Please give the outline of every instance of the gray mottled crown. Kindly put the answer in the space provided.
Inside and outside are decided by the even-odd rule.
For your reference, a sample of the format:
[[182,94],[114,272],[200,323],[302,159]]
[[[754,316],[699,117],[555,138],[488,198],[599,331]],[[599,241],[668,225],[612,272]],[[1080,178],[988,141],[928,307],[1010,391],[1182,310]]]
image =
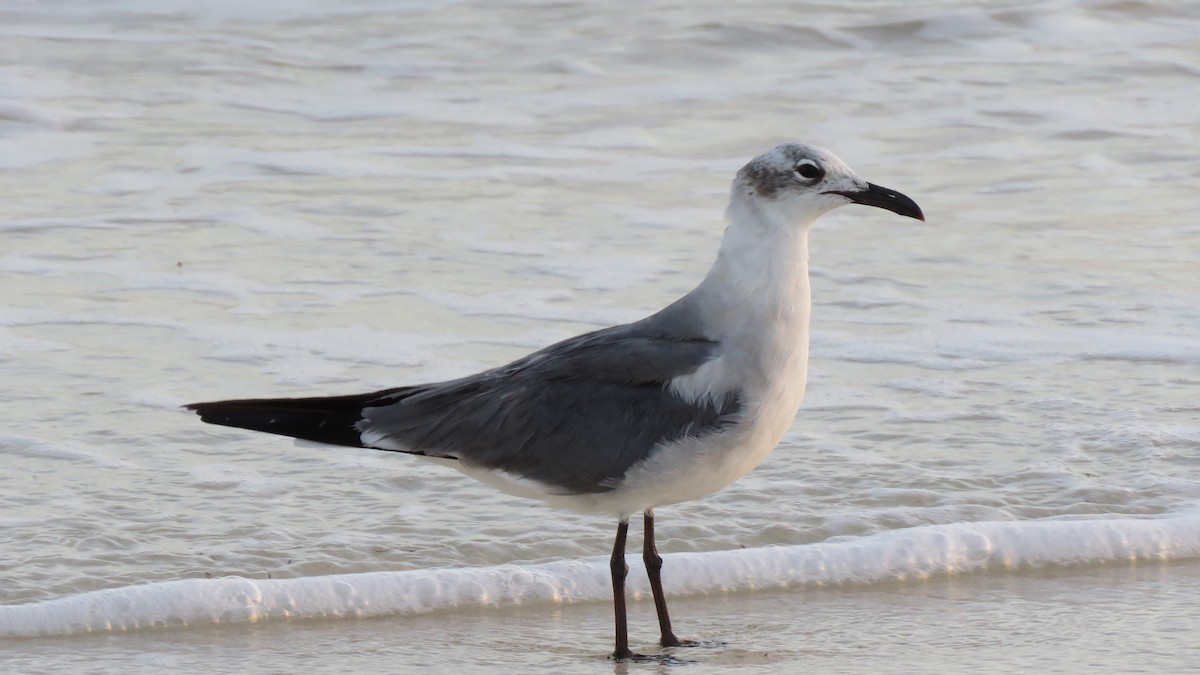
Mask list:
[[797,165],[806,160],[819,167],[821,175],[844,166],[838,158],[827,151],[815,146],[799,143],[785,143],[777,146],[753,159],[738,172],[737,177],[739,182],[754,190],[758,196],[771,198],[788,189],[802,190],[812,186],[815,182],[798,174],[796,170]]

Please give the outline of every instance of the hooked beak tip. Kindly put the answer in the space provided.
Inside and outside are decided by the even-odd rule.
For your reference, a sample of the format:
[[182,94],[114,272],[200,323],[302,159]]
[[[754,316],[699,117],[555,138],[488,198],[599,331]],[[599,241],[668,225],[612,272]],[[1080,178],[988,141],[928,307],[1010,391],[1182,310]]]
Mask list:
[[925,218],[922,210],[913,200],[900,192],[871,183],[867,183],[867,189],[860,191],[831,191],[827,193],[841,195],[856,203],[881,208],[898,214],[916,219],[924,222]]

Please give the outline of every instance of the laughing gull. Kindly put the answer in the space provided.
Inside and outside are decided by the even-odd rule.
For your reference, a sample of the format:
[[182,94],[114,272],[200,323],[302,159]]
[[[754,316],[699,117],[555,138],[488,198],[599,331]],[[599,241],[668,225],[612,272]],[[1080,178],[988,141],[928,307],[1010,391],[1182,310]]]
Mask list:
[[732,183],[726,229],[715,263],[695,290],[646,319],[569,338],[504,366],[447,382],[411,385],[363,394],[326,397],[230,400],[187,405],[206,422],[339,445],[405,453],[437,460],[504,491],[577,511],[615,515],[620,520],[610,562],[615,608],[615,660],[638,658],[628,647],[624,591],[626,538],[631,515],[644,513],[644,557],[665,648],[686,645],[672,631],[660,575],[662,564],[654,543],[654,507],[696,499],[719,491],[761,463],[792,424],[805,391],[809,345],[810,294],[807,236],[816,218],[849,203],[866,204],[924,221],[919,205],[901,193],[866,182],[832,153],[811,145],[792,143],[777,146],[744,165]]

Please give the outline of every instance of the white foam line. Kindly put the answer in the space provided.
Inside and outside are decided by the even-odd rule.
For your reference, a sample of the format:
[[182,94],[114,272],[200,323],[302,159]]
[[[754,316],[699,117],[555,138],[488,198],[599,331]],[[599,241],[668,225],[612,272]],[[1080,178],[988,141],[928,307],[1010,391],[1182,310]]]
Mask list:
[[[38,603],[0,607],[0,637],[22,637],[133,630],[141,628],[304,618],[415,615],[456,608],[606,601],[611,596],[606,558],[540,564],[366,573],[278,580],[255,580],[237,577],[179,580],[91,592]],[[1166,517],[962,523],[920,527],[819,544],[665,555],[667,592],[675,596],[811,586],[876,583],[881,581],[923,579],[970,572],[1016,570],[1034,567],[1177,560],[1200,558],[1200,511]],[[648,594],[639,556],[630,555],[630,594],[642,598]]]

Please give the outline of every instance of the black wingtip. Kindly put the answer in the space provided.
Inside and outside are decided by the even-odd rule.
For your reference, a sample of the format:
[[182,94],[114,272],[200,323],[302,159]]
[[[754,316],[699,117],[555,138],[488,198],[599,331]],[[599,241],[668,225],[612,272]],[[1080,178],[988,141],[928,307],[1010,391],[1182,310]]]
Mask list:
[[251,399],[190,403],[183,406],[186,410],[197,413],[205,423],[280,435],[323,443],[353,447],[364,447],[357,424],[361,418],[362,404],[354,397],[333,397],[318,399]]

